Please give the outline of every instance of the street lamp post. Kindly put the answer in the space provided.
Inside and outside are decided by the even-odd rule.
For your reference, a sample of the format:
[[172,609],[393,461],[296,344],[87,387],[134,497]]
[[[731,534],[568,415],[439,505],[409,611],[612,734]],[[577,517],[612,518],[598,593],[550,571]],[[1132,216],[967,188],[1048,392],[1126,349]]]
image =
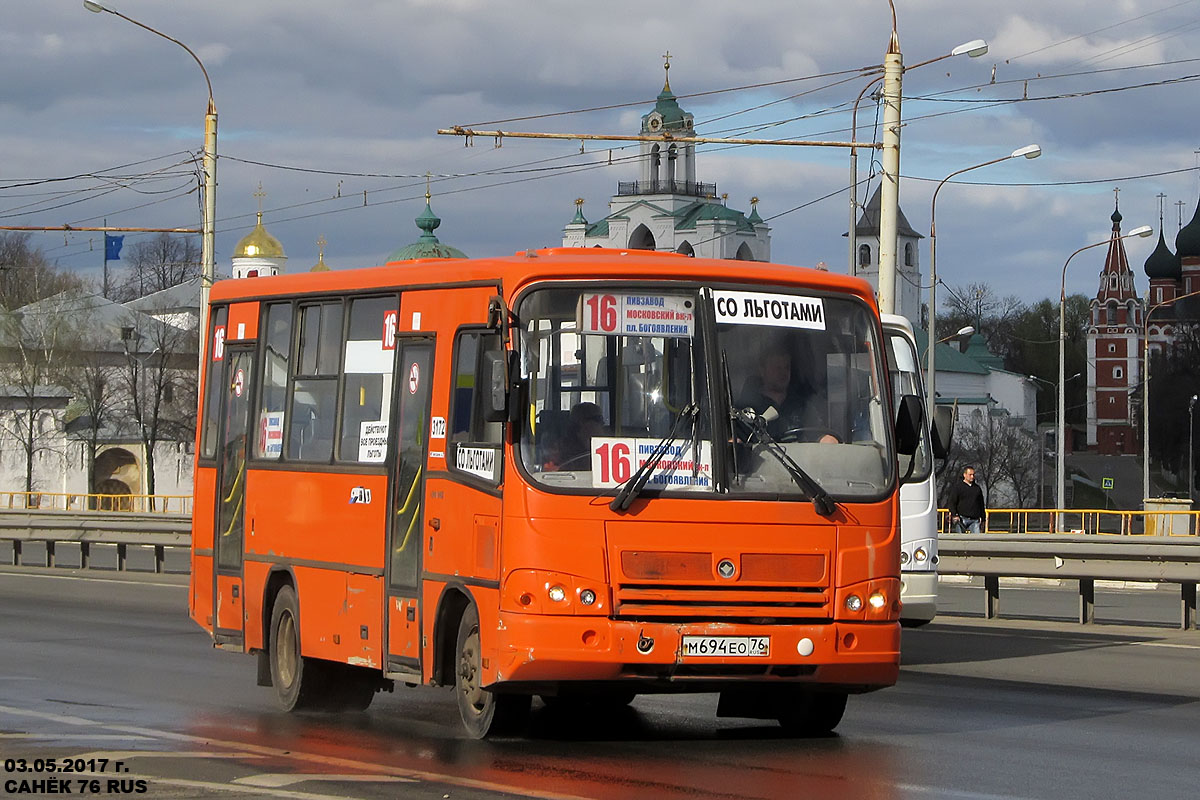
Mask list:
[[[1150,368],[1149,337],[1149,325],[1151,315],[1161,307],[1173,304],[1177,301],[1200,294],[1200,289],[1149,306],[1143,320],[1143,340],[1142,399],[1143,413],[1142,428],[1143,450],[1143,505],[1150,497],[1150,478],[1149,417],[1149,378]],[[1191,495],[1189,490],[1189,499]]]
[[[879,248],[878,294],[880,311],[884,313],[895,313],[895,285],[898,241],[897,234],[900,146],[902,77],[905,70],[898,38],[895,6],[893,0],[889,0],[892,16],[892,31],[884,61],[884,73],[881,99],[884,105],[881,162],[881,202],[879,226],[880,239]],[[964,54],[975,57],[985,54],[989,48],[984,40],[975,40],[955,48],[950,53],[912,65],[909,70],[949,57]]]
[[[1058,407],[1056,440],[1056,505],[1059,510],[1057,530],[1062,530],[1062,510],[1065,506],[1065,313],[1065,278],[1067,267],[1073,258],[1083,251],[1113,242],[1114,236],[1082,247],[1069,255],[1062,269],[1060,287],[1059,324]],[[1151,226],[1140,226],[1115,238],[1117,240],[1133,237],[1147,237],[1153,232]]]
[[208,102],[206,111],[202,161],[202,168],[204,175],[204,197],[202,227],[201,277],[199,319],[199,338],[198,347],[199,369],[197,386],[204,367],[208,321],[208,308],[209,292],[215,276],[215,210],[217,113],[210,78],[202,62],[193,50],[181,41],[109,7],[93,0],[84,0],[83,8],[95,13],[109,13],[180,46],[190,55],[202,71],[208,91]]
[[936,268],[936,201],[941,188],[954,177],[966,172],[1019,157],[1031,159],[1041,156],[1041,147],[1035,143],[1013,151],[1009,155],[993,159],[955,171],[939,182],[934,191],[931,202],[930,243],[930,278],[927,320],[928,328],[927,389],[928,398],[927,407],[931,411],[935,407],[936,389],[935,364],[935,320],[937,275]]

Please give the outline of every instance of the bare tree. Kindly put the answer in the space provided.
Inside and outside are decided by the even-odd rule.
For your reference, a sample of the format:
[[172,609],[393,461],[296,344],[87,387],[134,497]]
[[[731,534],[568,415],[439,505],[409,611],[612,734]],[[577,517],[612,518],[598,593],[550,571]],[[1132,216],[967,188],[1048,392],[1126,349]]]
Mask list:
[[196,389],[195,366],[197,337],[196,330],[177,327],[141,314],[130,314],[125,341],[125,360],[119,380],[145,450],[147,491],[152,496],[155,492],[155,446],[162,441],[190,442],[194,436],[196,420]]
[[74,321],[80,317],[80,304],[87,298],[80,292],[67,292],[25,307],[20,311],[4,313],[0,321],[0,375],[6,388],[12,414],[3,415],[3,432],[9,439],[17,442],[24,454],[25,492],[34,492],[34,463],[38,454],[52,449],[55,430],[54,410],[64,408],[68,393],[56,384],[63,352],[78,344],[80,337]]
[[114,360],[114,354],[104,347],[95,347],[95,341],[81,342],[77,346],[69,348],[57,373],[57,381],[72,395],[72,404],[79,413],[79,425],[74,429],[82,435],[87,457],[87,476],[89,492],[96,492],[95,468],[97,453],[102,435],[120,416],[120,363]]
[[119,283],[111,292],[113,299],[119,302],[124,302],[180,284],[200,274],[200,253],[195,239],[190,236],[173,236],[167,233],[161,233],[153,238],[135,243],[129,248],[126,260],[128,265]]
[[999,504],[1022,508],[1032,507],[1036,504],[1041,465],[1037,439],[1005,413],[985,412],[980,409],[974,411],[956,427],[951,449],[939,472],[940,504],[945,505],[950,487],[966,466],[973,466],[985,495],[985,503],[989,508]]
[[73,274],[61,271],[51,264],[40,249],[30,245],[30,233],[18,232],[0,232],[0,307],[11,310],[67,290],[84,288],[84,281]]

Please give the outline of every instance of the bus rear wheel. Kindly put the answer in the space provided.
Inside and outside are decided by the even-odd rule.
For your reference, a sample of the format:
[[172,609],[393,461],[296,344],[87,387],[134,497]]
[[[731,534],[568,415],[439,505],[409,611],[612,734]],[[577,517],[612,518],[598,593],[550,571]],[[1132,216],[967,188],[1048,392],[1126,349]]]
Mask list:
[[788,697],[780,706],[778,721],[783,729],[793,735],[811,737],[827,735],[835,729],[843,717],[847,702],[847,693],[834,691],[826,692],[805,690]]
[[496,694],[483,686],[480,628],[478,610],[470,604],[464,611],[458,627],[455,693],[461,719],[468,734],[475,739],[510,733],[518,729],[528,716],[531,704],[531,695]]
[[289,586],[283,586],[278,593],[272,609],[269,633],[270,663],[272,682],[276,689],[278,701],[285,711],[295,711],[315,707],[324,684],[322,664],[317,660],[301,655],[298,619],[298,603],[294,590]]

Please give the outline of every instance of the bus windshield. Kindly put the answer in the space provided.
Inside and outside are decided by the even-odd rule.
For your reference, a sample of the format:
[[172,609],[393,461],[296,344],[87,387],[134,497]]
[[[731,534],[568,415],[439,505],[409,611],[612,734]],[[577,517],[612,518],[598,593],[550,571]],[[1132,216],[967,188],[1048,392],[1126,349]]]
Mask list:
[[874,319],[866,305],[848,298],[699,287],[663,289],[661,284],[617,287],[606,285],[531,290],[518,304],[523,372],[528,388],[528,409],[523,419],[519,458],[534,481],[551,488],[606,492],[628,481],[647,460],[657,460],[644,489],[810,499],[813,487],[797,477],[789,459],[834,498],[862,500],[883,498],[893,481],[889,417]]

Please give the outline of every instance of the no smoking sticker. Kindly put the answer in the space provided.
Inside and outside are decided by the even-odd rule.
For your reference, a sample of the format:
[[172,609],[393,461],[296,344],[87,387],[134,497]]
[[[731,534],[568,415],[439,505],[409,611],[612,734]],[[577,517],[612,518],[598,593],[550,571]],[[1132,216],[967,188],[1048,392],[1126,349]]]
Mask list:
[[415,395],[418,389],[420,378],[420,371],[418,363],[414,362],[410,366],[408,382],[408,389],[410,393]]
[[244,391],[245,381],[244,371],[242,369],[238,369],[235,375],[232,387],[236,396],[241,397]]

